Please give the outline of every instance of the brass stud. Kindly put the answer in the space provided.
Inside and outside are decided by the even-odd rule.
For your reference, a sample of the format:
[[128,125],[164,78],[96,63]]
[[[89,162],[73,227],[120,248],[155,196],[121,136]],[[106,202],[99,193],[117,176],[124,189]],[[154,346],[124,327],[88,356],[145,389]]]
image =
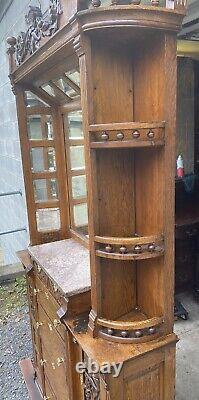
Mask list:
[[108,133],[104,131],[101,135],[101,139],[106,141],[110,138],[109,137]]
[[101,4],[101,0],[92,0],[92,3],[93,7],[99,7]]
[[107,246],[106,244],[105,250],[106,252],[111,253],[113,250],[112,246],[109,244]]
[[137,130],[136,130],[132,133],[133,137],[134,138],[136,139],[140,137],[140,132]]
[[141,330],[137,330],[136,332],[135,330],[135,337],[138,338],[142,337],[142,331]]
[[150,327],[152,328],[148,328],[150,329],[148,330],[150,335],[155,334],[156,330],[155,327]]
[[124,138],[124,134],[121,132],[120,131],[117,135],[117,139],[119,140],[123,140]]
[[124,254],[127,253],[127,248],[126,247],[122,245],[120,248],[120,253]]
[[125,338],[128,336],[128,331],[121,331],[121,335],[124,339]]
[[150,130],[147,135],[149,139],[154,139],[155,134],[154,133],[154,132]]
[[109,328],[108,329],[107,331],[108,335],[113,335],[114,332],[113,329]]
[[154,252],[156,247],[154,243],[148,245],[148,249],[150,252]]
[[151,4],[154,6],[159,6],[159,0],[151,0]]
[[134,252],[137,254],[143,253],[142,252],[142,247],[140,245],[136,245],[134,248]]

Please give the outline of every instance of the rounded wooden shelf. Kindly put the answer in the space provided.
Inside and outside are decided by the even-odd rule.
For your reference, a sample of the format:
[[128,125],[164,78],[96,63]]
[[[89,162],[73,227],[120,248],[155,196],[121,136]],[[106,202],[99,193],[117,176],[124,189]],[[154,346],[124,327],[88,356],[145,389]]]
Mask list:
[[158,235],[144,236],[139,236],[137,235],[133,237],[117,237],[99,236],[95,236],[95,242],[103,244],[118,245],[127,245],[125,246],[131,245],[129,246],[144,245],[154,243],[163,243],[164,239],[163,233]]
[[127,260],[142,260],[156,258],[164,255],[164,249],[160,248],[160,250],[156,250],[153,252],[144,252],[140,254],[130,253],[130,252],[126,254],[117,253],[111,252],[113,253],[109,253],[105,251],[100,250],[96,250],[96,255],[102,258],[120,260],[124,261]]
[[[97,324],[99,328],[98,332],[98,336],[107,340],[116,342],[127,343],[142,343],[150,341],[155,339],[159,337],[162,333],[162,326],[164,321],[163,317],[155,317],[153,318],[140,320],[130,321],[112,321],[101,318],[97,318]],[[137,317],[139,316],[139,312],[134,315]],[[140,317],[142,315],[145,316],[140,313]]]
[[90,8],[89,10],[85,10],[78,13],[78,18],[81,22],[83,31],[87,31],[111,28],[130,27],[138,29],[139,28],[143,29],[144,28],[168,30],[174,32],[178,32],[181,27],[182,19],[186,13],[186,7],[179,7],[174,10],[159,6],[127,5],[118,5],[103,7],[102,6]]
[[[163,235],[154,235],[145,237],[139,236],[130,238],[110,237],[95,236],[95,243],[100,247],[96,249],[96,255],[102,258],[120,260],[124,261],[127,260],[141,260],[155,258],[162,256],[164,253],[164,242]],[[102,244],[105,247],[101,248]]]

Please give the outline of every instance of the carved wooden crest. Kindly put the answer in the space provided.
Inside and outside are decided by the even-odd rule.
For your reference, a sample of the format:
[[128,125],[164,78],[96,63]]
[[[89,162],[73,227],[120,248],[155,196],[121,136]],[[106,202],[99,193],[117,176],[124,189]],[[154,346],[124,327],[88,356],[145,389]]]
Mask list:
[[28,27],[26,32],[20,32],[16,40],[16,61],[19,66],[29,54],[31,55],[39,48],[41,39],[43,37],[49,37],[53,35],[59,28],[59,24],[60,16],[62,13],[62,9],[60,0],[50,0],[49,8],[47,15],[43,13],[40,7],[33,6],[29,6],[29,11],[25,18]]
[[85,392],[85,399],[88,400],[100,400],[100,381],[99,376],[98,376],[95,374],[90,374],[86,371],[84,374]]

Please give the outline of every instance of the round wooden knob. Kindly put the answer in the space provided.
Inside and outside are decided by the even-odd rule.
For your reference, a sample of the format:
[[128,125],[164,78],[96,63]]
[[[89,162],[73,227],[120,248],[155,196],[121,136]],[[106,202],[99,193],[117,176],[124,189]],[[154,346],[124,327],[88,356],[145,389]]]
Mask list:
[[150,252],[154,252],[156,247],[155,244],[151,243],[153,244],[149,244],[148,249]]
[[109,328],[107,331],[108,335],[113,335],[114,332],[113,329]]
[[128,336],[128,331],[121,331],[121,335],[124,339],[125,338]]
[[156,330],[155,327],[151,327],[150,329],[149,327],[149,333],[150,335],[155,334]]
[[105,250],[106,252],[111,253],[113,250],[112,246],[108,244],[107,246],[106,244]]
[[99,7],[101,4],[101,0],[92,0],[92,5],[95,7]]
[[134,248],[134,252],[138,254],[140,254],[142,251],[142,247],[140,245],[136,245]]
[[136,130],[132,133],[133,137],[134,138],[136,139],[140,137],[140,132],[137,130]]
[[147,135],[149,139],[153,139],[155,135],[153,131],[149,131]]
[[117,135],[117,139],[119,140],[123,140],[124,138],[124,134],[121,132],[120,131]]
[[135,332],[135,336],[136,338],[140,338],[142,335],[142,331],[138,330],[136,331]]
[[120,253],[124,254],[127,253],[127,248],[125,246],[121,246],[120,249]]
[[106,142],[109,138],[109,136],[107,132],[103,132],[101,136],[102,140],[106,140]]

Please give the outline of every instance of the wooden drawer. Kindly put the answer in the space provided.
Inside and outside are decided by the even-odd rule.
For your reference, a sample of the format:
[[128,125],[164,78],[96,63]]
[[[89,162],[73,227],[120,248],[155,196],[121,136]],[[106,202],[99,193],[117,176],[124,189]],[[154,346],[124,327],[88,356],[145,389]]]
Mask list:
[[40,279],[37,278],[36,281],[37,299],[39,304],[41,304],[43,308],[53,324],[53,325],[57,325],[56,328],[57,331],[61,336],[64,341],[65,338],[65,328],[63,325],[59,325],[59,319],[57,313],[57,312],[60,308],[60,306],[43,283],[42,283]]
[[38,310],[39,320],[42,324],[39,328],[39,333],[41,341],[42,344],[53,357],[55,359],[61,358],[65,358],[66,352],[66,342],[64,342],[53,326],[52,322],[51,321],[45,312],[39,304],[38,306]]
[[40,362],[41,358],[41,354],[37,351],[33,343],[34,360],[34,367],[36,375],[36,379],[41,391],[43,392],[42,378],[43,374],[43,367],[42,367]]
[[50,385],[48,380],[46,375],[45,377],[45,396],[46,400],[56,400],[56,397],[53,392]]
[[46,349],[43,345],[43,350],[44,370],[45,378],[49,381],[53,391],[55,393],[57,400],[70,400],[67,379],[67,368],[65,362],[65,358],[63,363],[58,364],[56,359],[54,359],[52,354],[51,352],[51,357]]

